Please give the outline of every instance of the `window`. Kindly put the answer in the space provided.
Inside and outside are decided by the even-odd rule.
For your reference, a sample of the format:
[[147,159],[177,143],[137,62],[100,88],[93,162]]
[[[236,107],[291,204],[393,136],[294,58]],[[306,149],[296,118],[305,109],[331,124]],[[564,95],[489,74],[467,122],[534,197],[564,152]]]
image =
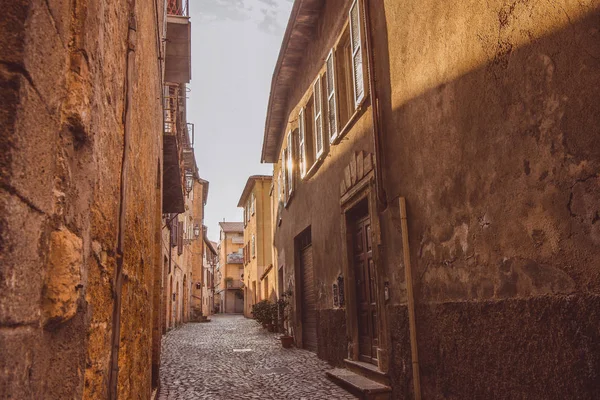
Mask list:
[[313,85],[314,109],[314,133],[315,155],[316,160],[323,155],[324,151],[323,128],[322,103],[322,92],[321,79],[320,74],[317,79]]
[[252,235],[251,249],[252,257],[253,259],[256,255],[256,248],[255,235]]
[[349,12],[352,59],[353,85],[354,93],[354,105],[356,109],[364,97],[365,93],[364,86],[363,63],[362,43],[361,34],[361,19],[359,7],[359,1],[355,0]]
[[335,90],[334,53],[332,49],[327,57],[326,64],[327,103],[328,127],[329,139],[331,143],[338,137],[337,115],[336,92]]
[[305,109],[304,107],[300,110],[299,117],[299,156],[300,176],[303,178],[306,174],[307,170],[306,159],[306,124]]
[[287,185],[288,187],[287,179],[288,179],[286,162],[287,158],[287,148],[283,150],[283,152],[281,160],[281,166],[283,178],[283,194],[285,201],[286,199],[285,203],[287,204]]
[[363,100],[366,94],[365,81],[365,72],[363,62],[363,40],[360,7],[360,0],[355,0],[349,11],[349,24],[342,34],[334,49],[330,53],[326,60],[328,111],[329,135],[332,142],[339,138],[340,131],[349,121]]
[[251,200],[251,214],[253,215],[255,214],[256,204],[256,200],[255,195],[256,194],[252,193]]
[[286,168],[288,177],[287,176],[288,184],[288,200],[292,196],[294,188],[294,182],[293,175],[294,177],[293,158],[293,136],[290,130],[287,137],[287,161],[286,159],[287,164]]
[[282,183],[282,172],[280,171],[279,170],[277,184],[278,198],[278,202],[281,203],[282,201],[283,188]]

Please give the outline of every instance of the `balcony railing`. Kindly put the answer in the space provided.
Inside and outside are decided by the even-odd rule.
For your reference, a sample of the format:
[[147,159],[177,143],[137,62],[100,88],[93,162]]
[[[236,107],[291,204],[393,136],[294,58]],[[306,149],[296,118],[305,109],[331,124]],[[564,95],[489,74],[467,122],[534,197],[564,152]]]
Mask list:
[[190,17],[189,10],[189,0],[168,0],[167,7],[167,15],[171,15]]
[[228,280],[224,283],[227,285],[225,285],[227,289],[239,289],[244,287],[244,284],[242,280],[238,279],[233,279],[235,280]]
[[165,84],[164,109],[164,133],[167,135],[171,135],[173,136],[177,134],[177,120],[179,112],[180,106],[180,89],[178,84]]

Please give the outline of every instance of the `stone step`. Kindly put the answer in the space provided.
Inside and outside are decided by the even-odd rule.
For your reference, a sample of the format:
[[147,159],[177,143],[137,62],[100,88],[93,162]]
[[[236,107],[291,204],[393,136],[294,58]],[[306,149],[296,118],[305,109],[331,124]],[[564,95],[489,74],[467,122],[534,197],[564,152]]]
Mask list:
[[382,384],[387,386],[391,386],[389,375],[381,371],[373,364],[360,361],[345,359],[346,368],[358,374]]
[[387,400],[391,399],[391,389],[390,387],[369,379],[361,375],[355,373],[347,369],[336,368],[326,372],[328,378],[341,387],[353,394],[364,400]]

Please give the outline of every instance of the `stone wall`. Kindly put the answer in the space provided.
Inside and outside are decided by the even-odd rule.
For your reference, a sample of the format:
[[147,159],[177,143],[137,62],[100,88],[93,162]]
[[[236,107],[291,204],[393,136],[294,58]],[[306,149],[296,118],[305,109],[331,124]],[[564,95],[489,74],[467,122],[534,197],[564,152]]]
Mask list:
[[383,122],[384,180],[389,206],[382,216],[386,276],[391,288],[389,314],[394,321],[393,374],[399,396],[413,390],[406,387],[404,373],[410,373],[410,351],[395,342],[407,344],[406,295],[397,197],[407,198],[410,247],[417,305],[416,317],[424,398],[597,398],[600,363],[595,345],[600,339],[596,326],[599,289],[600,226],[597,222],[600,209],[600,107],[597,100],[600,81],[599,1],[566,2],[560,7],[553,1],[467,2],[440,8],[438,2],[407,2],[385,1],[371,5],[377,17],[376,50],[380,73],[380,102]]
[[[151,387],[152,329],[152,298],[160,222],[160,187],[162,116],[157,21],[162,20],[163,1],[102,2],[97,0],[53,1],[19,0],[4,3],[0,31],[0,172],[0,289],[0,393],[11,398],[108,398],[113,328],[120,315],[119,354],[114,354],[120,370],[114,388],[121,398],[149,398]],[[120,284],[115,281],[118,268],[122,271]],[[115,309],[116,293],[122,304]]]

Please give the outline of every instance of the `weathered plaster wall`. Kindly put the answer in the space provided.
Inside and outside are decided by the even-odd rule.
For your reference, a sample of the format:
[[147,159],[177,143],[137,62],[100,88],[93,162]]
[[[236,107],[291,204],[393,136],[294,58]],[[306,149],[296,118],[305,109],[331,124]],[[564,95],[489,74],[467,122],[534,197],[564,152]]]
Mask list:
[[393,322],[394,354],[393,376],[398,396],[403,393],[406,373],[410,374],[410,351],[399,343],[407,343],[407,321],[403,307],[406,300],[397,196],[407,197],[410,241],[417,306],[417,320],[423,391],[425,398],[598,398],[600,389],[596,383],[600,374],[598,318],[600,235],[600,150],[598,88],[600,84],[600,2],[593,0],[579,2],[525,1],[465,1],[445,7],[438,2],[375,2],[382,6],[388,24],[376,32],[379,64],[389,61],[389,78],[380,81],[385,157],[385,183],[390,206],[383,216],[385,262],[392,295],[389,310]]
[[[152,217],[162,208],[155,184],[161,162],[161,109],[155,2],[150,1],[126,2],[103,2],[94,0],[58,1],[17,0],[3,3],[3,17],[0,22],[0,127],[0,287],[0,393],[11,398],[107,398],[113,324],[113,293],[119,231],[119,205],[124,204],[124,251],[118,391],[121,398],[149,398],[151,389],[152,315],[153,279],[159,223]],[[130,11],[135,15],[131,62],[129,76],[127,69],[129,19]],[[129,121],[129,156],[123,164],[124,119]],[[120,183],[122,170],[127,170],[124,188]],[[128,83],[130,95],[127,112],[125,98]],[[163,9],[163,1],[157,1],[158,11]]]

